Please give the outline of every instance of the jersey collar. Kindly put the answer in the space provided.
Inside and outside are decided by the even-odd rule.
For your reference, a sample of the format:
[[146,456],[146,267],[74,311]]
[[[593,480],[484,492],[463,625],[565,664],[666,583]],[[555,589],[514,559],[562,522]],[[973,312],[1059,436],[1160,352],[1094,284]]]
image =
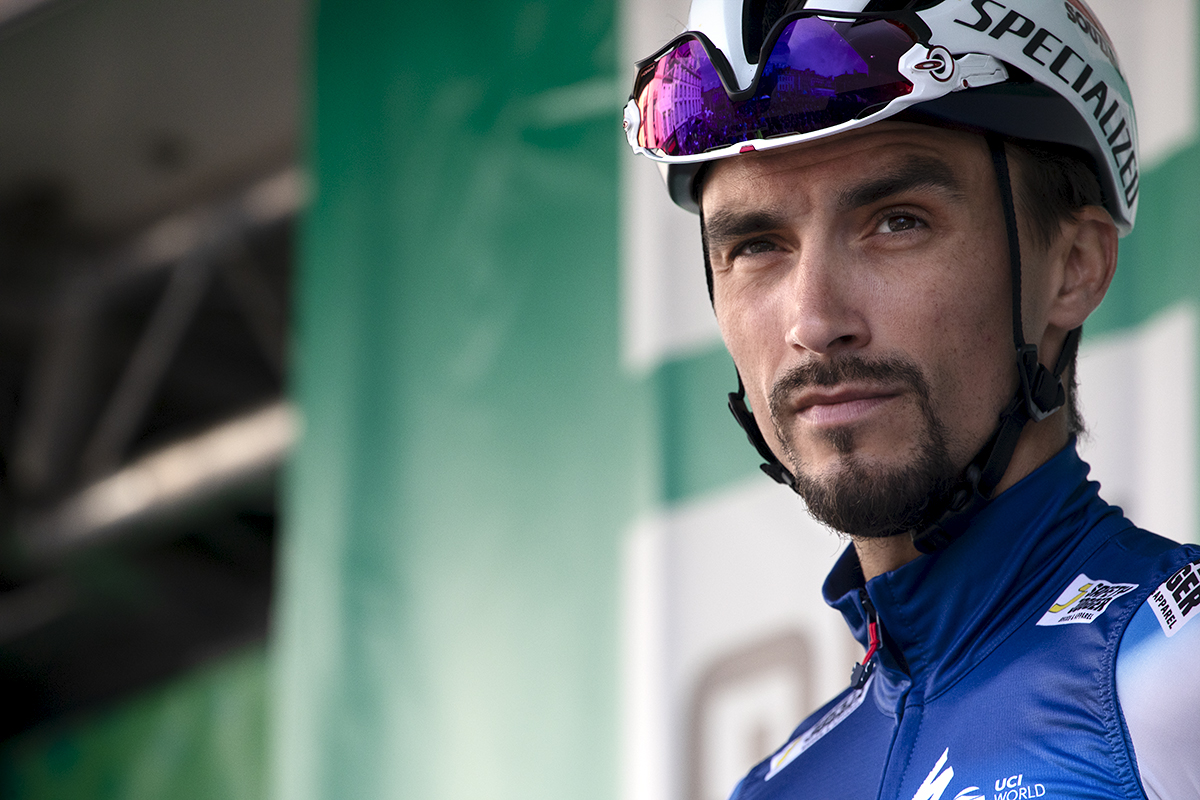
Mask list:
[[1130,524],[1117,509],[1098,498],[1099,484],[1087,480],[1089,466],[1079,458],[1073,438],[1058,454],[992,501],[975,519],[962,537],[943,552],[927,555],[866,582],[853,546],[846,548],[822,587],[826,602],[840,611],[857,639],[865,645],[868,634],[859,591],[864,585],[882,624],[885,644],[881,658],[885,672],[918,686],[928,698],[957,681],[1046,603],[1105,540]]

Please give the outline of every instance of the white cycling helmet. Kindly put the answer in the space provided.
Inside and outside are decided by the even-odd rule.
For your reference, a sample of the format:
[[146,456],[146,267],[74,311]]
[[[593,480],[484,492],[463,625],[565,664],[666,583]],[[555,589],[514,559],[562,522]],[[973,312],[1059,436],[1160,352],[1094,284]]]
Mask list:
[[766,0],[693,0],[687,32],[641,63],[624,122],[632,149],[662,164],[671,198],[680,206],[698,212],[693,181],[703,163],[749,150],[761,150],[832,135],[894,116],[1014,138],[1076,147],[1090,158],[1102,190],[1104,204],[1122,235],[1133,227],[1138,197],[1137,131],[1132,100],[1114,50],[1101,24],[1082,0]]

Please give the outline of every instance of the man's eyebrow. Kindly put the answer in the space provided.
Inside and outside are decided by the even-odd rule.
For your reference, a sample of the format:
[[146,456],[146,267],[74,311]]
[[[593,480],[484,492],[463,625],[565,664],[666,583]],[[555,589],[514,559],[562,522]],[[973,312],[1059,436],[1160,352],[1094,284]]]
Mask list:
[[[883,175],[842,190],[836,201],[839,208],[846,210],[860,208],[901,193],[918,189],[935,189],[940,190],[959,200],[967,199],[962,184],[945,162],[937,158],[913,156]],[[789,216],[783,211],[768,209],[756,209],[744,212],[720,210],[702,213],[702,226],[705,241],[710,249],[716,250],[725,244],[752,235],[785,227]]]
[[779,229],[786,224],[786,215],[775,211],[758,209],[753,211],[743,212],[718,210],[710,214],[703,214],[702,221],[705,241],[711,249],[719,249],[723,244],[762,232]]
[[838,199],[838,206],[844,210],[861,208],[901,193],[918,189],[934,189],[941,190],[957,199],[965,200],[966,196],[961,183],[949,166],[939,159],[926,157],[914,156],[883,175],[843,190]]

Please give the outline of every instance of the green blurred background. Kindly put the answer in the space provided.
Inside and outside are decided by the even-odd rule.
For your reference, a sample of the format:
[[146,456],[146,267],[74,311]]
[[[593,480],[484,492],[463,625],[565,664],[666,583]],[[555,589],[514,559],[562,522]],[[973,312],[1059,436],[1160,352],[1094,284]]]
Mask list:
[[[139,157],[156,165],[138,187],[108,176],[91,205],[67,192],[52,232],[87,266],[140,241],[164,215],[215,208],[282,170],[298,169],[304,186],[270,250],[291,268],[276,286],[287,308],[286,377],[180,420],[172,416],[216,369],[195,367],[173,392],[143,404],[140,439],[130,435],[116,464],[129,464],[234,413],[288,398],[297,420],[283,473],[275,460],[230,490],[133,526],[114,543],[37,560],[37,521],[79,496],[103,470],[64,478],[56,488],[8,491],[14,558],[0,601],[30,586],[102,573],[118,583],[164,542],[224,542],[236,554],[252,519],[270,519],[270,570],[255,572],[255,617],[238,628],[188,639],[203,644],[143,675],[125,662],[77,660],[138,677],[23,717],[0,745],[0,794],[7,798],[287,798],[613,798],[621,794],[622,541],[637,518],[753,476],[756,462],[722,409],[732,370],[717,342],[637,371],[622,357],[620,243],[621,108],[628,76],[614,0],[491,0],[481,4],[202,2],[187,12],[122,0],[75,0],[0,17],[0,105],[29,119],[11,135],[53,140],[39,125],[87,130],[95,106],[141,108],[147,95],[167,97],[142,117],[116,120],[103,144],[119,152],[137,124]],[[1143,172],[1139,227],[1123,244],[1118,280],[1087,333],[1120,333],[1200,294],[1196,259],[1200,146],[1187,144]],[[30,333],[11,348],[11,428],[19,429],[38,340]],[[176,89],[173,71],[193,68],[169,42],[209,30],[195,54],[227,88]],[[32,155],[17,152],[0,170],[9,216],[28,211]],[[17,635],[0,664],[42,663],[67,646],[69,629],[35,647]],[[126,99],[115,32],[151,48]],[[240,85],[263,95],[224,112],[259,137],[221,129],[196,109],[220,109]],[[10,280],[31,298],[58,292],[68,278],[38,279],[37,265]],[[132,330],[153,323],[156,299],[168,284],[117,314]],[[92,168],[74,146],[57,160],[66,176]],[[121,605],[97,589],[113,616],[156,600],[144,592]],[[68,88],[32,98],[37,81],[58,70]],[[160,640],[130,635],[128,650],[142,664]],[[215,597],[242,597],[222,576],[204,584]],[[219,67],[233,37],[244,73]],[[260,77],[278,68],[290,99]],[[30,689],[7,676],[6,704]],[[127,333],[123,358],[137,359],[136,334]],[[20,453],[20,432],[9,434],[9,463]],[[236,613],[215,604],[195,614]],[[46,111],[57,97],[72,113]],[[103,396],[89,418],[105,420]],[[238,219],[258,219],[244,202]]]

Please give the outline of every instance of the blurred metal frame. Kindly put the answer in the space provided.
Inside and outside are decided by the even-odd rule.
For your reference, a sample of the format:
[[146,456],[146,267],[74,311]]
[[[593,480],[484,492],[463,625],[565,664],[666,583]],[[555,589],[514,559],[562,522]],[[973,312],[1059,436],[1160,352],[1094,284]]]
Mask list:
[[0,253],[0,690],[6,698],[0,738],[61,714],[119,698],[266,636],[274,581],[276,477],[299,425],[284,396],[292,235],[305,192],[297,164],[306,19],[312,5],[301,0],[200,0],[178,5],[145,0],[0,0]]
[[[180,558],[179,547],[195,549],[183,540],[246,509],[272,507],[274,478],[296,439],[299,421],[282,395],[287,335],[286,284],[265,273],[254,240],[288,230],[305,201],[304,179],[296,169],[287,169],[228,199],[175,214],[106,253],[67,266],[39,312],[23,304],[7,307],[9,320],[38,331],[13,428],[0,519],[6,521],[0,560],[0,684],[22,700],[0,728],[1,737],[43,719],[118,695],[265,634],[270,600],[273,551],[259,533],[242,543],[216,532],[218,548],[251,549],[214,572],[207,556]],[[192,422],[160,432],[152,447],[139,446],[149,412],[205,306],[218,289],[243,326],[244,350],[254,352],[262,375],[250,393],[227,389],[233,404],[218,418],[198,427]],[[144,321],[123,357],[113,362],[113,337],[104,334],[114,322],[114,305],[148,302]],[[97,589],[88,575],[97,566],[125,571],[124,587]],[[106,365],[119,373],[107,385],[96,377]],[[138,609],[120,597],[132,591],[145,607]],[[97,605],[111,608],[97,619]]]
[[[84,477],[96,480],[118,468],[156,390],[205,294],[214,271],[224,279],[262,353],[279,378],[283,373],[284,323],[282,302],[257,274],[243,243],[248,231],[283,222],[295,215],[304,200],[303,181],[294,168],[261,182],[234,201],[177,215],[160,223],[96,267],[75,274],[57,294],[55,308],[44,322],[44,343],[37,354],[24,414],[19,418],[12,461],[13,476],[24,492],[35,496],[67,482],[68,462],[79,456]],[[93,349],[104,303],[133,279],[154,271],[169,271],[170,278],[80,456],[63,441],[77,424],[86,390],[78,383]]]

